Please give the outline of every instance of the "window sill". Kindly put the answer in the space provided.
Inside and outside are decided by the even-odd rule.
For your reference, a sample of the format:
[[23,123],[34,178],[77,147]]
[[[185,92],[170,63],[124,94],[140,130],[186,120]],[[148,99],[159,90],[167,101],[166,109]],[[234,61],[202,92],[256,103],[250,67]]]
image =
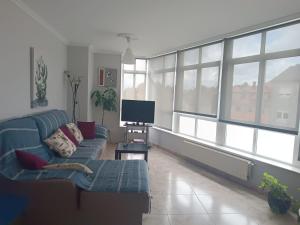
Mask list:
[[153,129],[167,133],[171,134],[178,137],[183,138],[185,143],[192,143],[205,147],[211,148],[218,151],[236,156],[246,159],[251,160],[255,160],[264,163],[287,170],[292,172],[299,173],[300,175],[300,167],[298,167],[294,165],[287,164],[269,159],[255,155],[246,152],[240,151],[227,147],[219,145],[209,142],[195,138],[181,134],[177,133],[171,131],[156,127],[153,127]]

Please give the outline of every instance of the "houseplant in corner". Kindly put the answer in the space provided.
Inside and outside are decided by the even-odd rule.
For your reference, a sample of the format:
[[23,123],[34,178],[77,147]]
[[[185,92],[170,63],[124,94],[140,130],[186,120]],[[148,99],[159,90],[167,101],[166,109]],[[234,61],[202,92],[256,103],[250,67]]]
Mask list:
[[101,107],[102,109],[101,121],[101,125],[103,125],[104,119],[105,111],[117,111],[117,95],[116,91],[112,88],[108,88],[103,91],[99,90],[96,90],[92,92],[91,99],[95,101],[94,102],[95,107]]
[[291,198],[287,193],[287,191],[288,187],[280,182],[279,180],[268,173],[264,172],[262,180],[261,183],[259,187],[260,188],[264,190],[268,191],[268,203],[273,213],[278,214],[286,214],[289,209],[291,205]]

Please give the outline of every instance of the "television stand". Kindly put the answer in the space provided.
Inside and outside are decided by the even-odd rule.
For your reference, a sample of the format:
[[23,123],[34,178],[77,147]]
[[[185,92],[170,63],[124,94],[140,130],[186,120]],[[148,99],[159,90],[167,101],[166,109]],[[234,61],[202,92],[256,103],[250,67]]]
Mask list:
[[151,125],[143,123],[125,123],[125,132],[124,136],[125,142],[128,143],[129,141],[128,137],[130,133],[131,134],[143,134],[144,136],[144,145],[145,143],[148,147],[149,146],[148,143],[149,128],[152,127]]

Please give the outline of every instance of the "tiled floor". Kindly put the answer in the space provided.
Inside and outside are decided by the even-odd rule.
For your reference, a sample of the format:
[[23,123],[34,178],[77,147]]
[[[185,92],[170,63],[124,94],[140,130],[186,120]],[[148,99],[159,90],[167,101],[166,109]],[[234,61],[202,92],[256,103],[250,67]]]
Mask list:
[[[277,216],[271,213],[267,204],[257,193],[252,193],[248,190],[238,185],[220,177],[216,176],[169,153],[156,147],[152,147],[149,156],[149,164],[150,182],[152,198],[152,209],[151,214],[144,216],[143,225],[292,225],[297,224],[295,219],[292,215]],[[114,145],[109,145],[102,157],[104,159],[113,159],[114,155]],[[141,156],[134,155],[124,156],[130,158],[141,158]]]

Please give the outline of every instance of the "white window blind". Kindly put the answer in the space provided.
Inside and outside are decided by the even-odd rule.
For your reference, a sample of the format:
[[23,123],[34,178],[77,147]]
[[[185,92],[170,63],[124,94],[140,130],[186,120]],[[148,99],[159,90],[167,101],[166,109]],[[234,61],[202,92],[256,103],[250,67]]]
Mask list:
[[300,24],[262,31],[257,33],[237,38],[229,39],[225,41],[225,45],[222,87],[221,112],[220,117],[222,121],[231,122],[263,128],[294,133],[298,133],[299,117],[299,97],[300,75],[300,46],[299,42],[300,34]]
[[148,99],[155,101],[155,125],[159,127],[171,130],[172,129],[173,107],[174,84],[175,74],[176,54],[166,55],[161,57],[157,57],[152,59],[149,59],[148,64],[149,65],[148,70]]
[[178,61],[178,66],[176,82],[175,112],[187,113],[192,114],[216,117],[217,113],[219,80],[220,68],[220,64],[222,53],[222,43],[213,44],[179,52]]

